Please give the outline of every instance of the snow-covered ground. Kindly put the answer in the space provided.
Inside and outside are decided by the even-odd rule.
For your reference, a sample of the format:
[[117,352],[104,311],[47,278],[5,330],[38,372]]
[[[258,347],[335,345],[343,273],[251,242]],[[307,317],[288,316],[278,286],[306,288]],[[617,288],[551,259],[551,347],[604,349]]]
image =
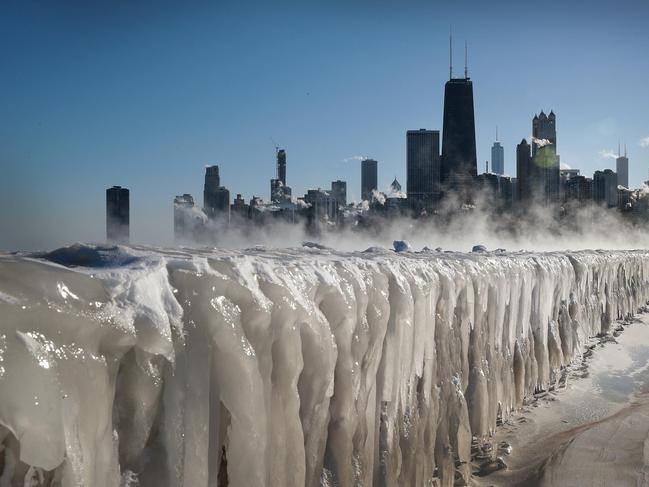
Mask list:
[[559,368],[580,355],[589,337],[607,330],[613,319],[633,313],[649,299],[649,251],[594,251],[539,253],[490,253],[396,252],[375,248],[368,252],[342,253],[315,246],[280,250],[164,250],[140,247],[108,248],[77,246],[42,255],[0,254],[0,481],[34,479],[31,485],[94,486],[142,485],[177,486],[262,486],[452,485],[456,477],[470,477],[471,438],[493,432],[497,417],[522,406],[524,397],[557,381]]

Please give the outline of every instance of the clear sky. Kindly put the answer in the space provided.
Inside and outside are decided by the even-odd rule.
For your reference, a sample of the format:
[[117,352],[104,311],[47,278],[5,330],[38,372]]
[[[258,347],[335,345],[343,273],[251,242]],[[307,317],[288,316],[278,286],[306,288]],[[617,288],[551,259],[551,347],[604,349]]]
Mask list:
[[515,173],[515,145],[530,134],[533,114],[553,109],[557,116],[557,146],[563,162],[587,174],[616,164],[601,151],[617,151],[618,139],[628,144],[631,186],[639,186],[649,171],[649,148],[640,144],[649,134],[649,1],[572,2],[426,1],[220,1],[216,2],[58,1],[5,1],[0,3],[0,249],[47,248],[75,241],[102,241],[105,235],[105,187],[120,185],[131,188],[131,234],[133,242],[170,243],[172,236],[172,201],[175,194],[190,192],[201,205],[204,164],[219,164],[223,183],[233,195],[269,197],[269,179],[274,176],[274,140],[287,151],[287,181],[297,196],[314,187],[328,188],[333,179],[347,179],[349,197],[359,199],[360,168],[353,156],[368,156],[379,160],[379,186],[386,187],[395,176],[405,185],[405,132],[409,129],[442,127],[443,85],[448,76],[448,30],[453,25],[457,74],[462,72],[464,39],[469,44],[469,69],[474,85],[479,172],[483,171],[498,124],[507,173]]

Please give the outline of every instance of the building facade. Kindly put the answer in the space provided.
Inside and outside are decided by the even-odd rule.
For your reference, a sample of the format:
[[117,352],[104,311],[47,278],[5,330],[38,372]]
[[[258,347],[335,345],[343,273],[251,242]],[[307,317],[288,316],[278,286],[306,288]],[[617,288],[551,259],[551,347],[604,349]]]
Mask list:
[[193,216],[194,212],[193,211],[195,205],[194,200],[191,194],[182,194],[184,195],[179,195],[174,198],[174,237],[177,242],[191,239],[192,237],[194,221]]
[[317,221],[325,220],[330,222],[334,222],[337,220],[338,212],[338,202],[329,192],[321,189],[310,189],[305,195],[303,199],[310,207],[309,207],[311,218]]
[[474,180],[477,175],[477,166],[474,109],[472,82],[466,74],[464,78],[451,78],[445,83],[442,147],[440,170],[440,184],[442,193],[456,193],[462,202],[471,202],[473,198],[473,192]]
[[372,199],[372,192],[378,190],[378,161],[371,159],[365,159],[361,161],[361,194],[362,200],[371,201]]
[[499,141],[495,141],[491,149],[491,172],[492,172],[498,175],[504,175],[504,148]]
[[229,221],[230,211],[230,194],[228,189],[220,185],[219,165],[206,166],[204,189],[204,212],[210,218],[219,218]]
[[556,117],[552,110],[548,116],[542,110],[539,115],[535,115],[533,119],[532,126],[533,143],[532,144],[532,156],[534,163],[540,170],[543,184],[543,191],[541,195],[544,203],[556,203],[560,201],[560,159],[557,153]]
[[282,183],[286,187],[286,153],[284,149],[279,149],[276,154],[277,166],[277,172],[276,170],[277,177]]
[[517,144],[516,153],[517,195],[517,200],[521,202],[531,202],[539,192],[540,182],[540,175],[538,170],[533,161],[531,153],[531,148],[526,139],[522,139],[521,143]]
[[616,163],[617,183],[618,185],[628,189],[629,187],[629,160],[627,156],[626,146],[624,156],[620,155],[616,158]]
[[590,205],[593,200],[593,179],[578,175],[578,174],[567,179],[564,184],[564,201],[571,206],[583,207]]
[[231,216],[236,217],[240,219],[244,219],[249,217],[249,213],[250,207],[245,201],[241,194],[237,194],[231,206]]
[[343,207],[347,205],[347,185],[346,181],[339,180],[335,181],[332,181],[331,186],[331,194],[338,203],[339,207]]
[[602,171],[595,171],[593,178],[593,200],[597,203],[609,207],[616,207],[618,202],[617,179],[617,174],[613,171],[609,169]]
[[270,180],[270,199],[273,204],[288,203],[292,201],[292,189],[286,185],[286,152],[282,149],[278,149],[276,152],[276,177]]
[[119,243],[128,243],[130,236],[130,194],[128,189],[120,186],[114,186],[106,190],[106,236],[108,241]]
[[407,196],[409,200],[417,200],[423,203],[435,200],[439,195],[440,147],[440,136],[439,131],[420,129],[407,131],[407,152],[406,156],[407,170]]

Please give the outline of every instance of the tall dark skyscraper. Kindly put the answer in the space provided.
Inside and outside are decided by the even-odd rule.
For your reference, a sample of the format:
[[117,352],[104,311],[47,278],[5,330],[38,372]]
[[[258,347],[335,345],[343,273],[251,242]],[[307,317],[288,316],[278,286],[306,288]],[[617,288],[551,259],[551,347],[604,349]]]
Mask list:
[[376,160],[370,159],[364,159],[361,163],[361,194],[362,200],[372,201],[372,191],[377,190],[378,188],[378,179],[377,175],[378,171],[378,164]]
[[286,186],[286,153],[284,149],[279,149],[276,154],[277,160],[277,178],[281,181],[283,186]]
[[534,163],[540,168],[543,182],[543,191],[541,195],[546,203],[553,202],[558,202],[560,198],[560,159],[557,153],[556,117],[552,110],[548,116],[542,110],[539,115],[534,116],[532,126],[533,132],[532,155]]
[[445,84],[443,131],[440,177],[441,188],[442,192],[457,192],[463,202],[469,202],[473,200],[472,189],[475,184],[474,180],[477,175],[477,166],[474,109],[472,82],[468,76],[465,57],[465,74],[463,78],[453,78],[452,63],[450,69],[450,79]]
[[276,154],[276,178],[270,180],[270,186],[271,202],[278,204],[291,201],[292,193],[291,188],[286,185],[286,152],[282,149],[277,149]]
[[331,189],[330,193],[336,200],[340,206],[346,206],[347,202],[346,195],[347,197],[347,185],[346,181],[338,180],[336,181],[332,181],[331,185]]
[[422,129],[407,131],[407,197],[422,202],[430,201],[439,195],[439,181],[440,159],[439,146],[440,140],[439,131]]
[[229,190],[220,185],[219,165],[206,166],[204,189],[204,210],[208,217],[213,218],[219,216],[224,217],[229,221],[230,211],[230,197]]
[[518,201],[523,202],[530,201],[537,192],[537,186],[539,182],[539,172],[534,163],[531,154],[531,150],[530,146],[526,140],[522,139],[521,143],[517,145],[516,152],[517,196]]
[[618,184],[618,177],[616,173],[609,169],[602,171],[595,171],[593,178],[593,200],[599,204],[610,207],[615,207],[617,204],[618,196],[618,192],[617,188]]
[[219,167],[217,164],[212,166],[207,166],[206,168],[204,186],[204,206],[208,207],[206,194],[216,191],[220,186],[220,182]]
[[129,223],[130,225],[129,189],[118,186],[114,186],[106,190],[106,233],[108,241],[120,243],[128,243],[130,235]]

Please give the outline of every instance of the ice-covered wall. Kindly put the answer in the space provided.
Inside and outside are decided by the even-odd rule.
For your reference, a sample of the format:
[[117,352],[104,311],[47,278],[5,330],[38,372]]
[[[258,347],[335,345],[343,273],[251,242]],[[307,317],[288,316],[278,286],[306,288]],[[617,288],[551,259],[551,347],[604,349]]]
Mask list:
[[486,254],[365,252],[345,254],[315,249],[226,251],[155,251],[150,249],[77,247],[50,253],[47,260],[23,255],[0,255],[0,485],[119,486],[390,486],[451,485],[457,476],[469,477],[471,435],[487,435],[495,426],[497,416],[520,406],[524,397],[554,381],[557,369],[578,355],[586,337],[607,330],[611,320],[634,312],[649,299],[649,252],[606,252]]

